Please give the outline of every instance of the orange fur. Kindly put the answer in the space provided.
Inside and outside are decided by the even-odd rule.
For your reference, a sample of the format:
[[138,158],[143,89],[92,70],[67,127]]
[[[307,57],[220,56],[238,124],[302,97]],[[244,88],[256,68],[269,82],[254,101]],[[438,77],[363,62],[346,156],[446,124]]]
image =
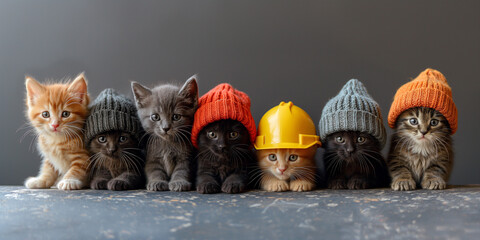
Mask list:
[[[316,150],[316,146],[305,149],[276,149],[258,150],[257,153],[259,164],[262,173],[260,182],[261,188],[267,191],[285,191],[289,190],[294,191],[311,191],[315,186],[315,179],[316,167],[314,158]],[[269,160],[269,155],[274,153],[276,157],[276,161]],[[289,158],[292,155],[296,155],[299,157],[294,161],[290,161]],[[284,169],[283,174],[279,169]]]
[[[68,190],[80,189],[87,185],[87,178],[86,169],[89,157],[87,151],[84,147],[83,138],[83,126],[88,113],[88,104],[90,100],[87,91],[87,83],[82,73],[71,82],[62,84],[42,84],[30,77],[26,77],[27,101],[27,115],[38,137],[38,147],[43,158],[41,167],[38,176],[28,178],[25,182],[26,188],[49,188],[57,182],[57,189]],[[46,110],[48,113],[48,118],[42,115]],[[69,112],[69,116],[61,116],[65,112]]]

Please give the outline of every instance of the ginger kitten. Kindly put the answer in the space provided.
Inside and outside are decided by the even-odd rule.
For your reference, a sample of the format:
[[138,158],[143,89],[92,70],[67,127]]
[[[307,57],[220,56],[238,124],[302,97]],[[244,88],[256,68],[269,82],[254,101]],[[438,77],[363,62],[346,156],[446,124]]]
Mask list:
[[316,146],[305,149],[277,149],[257,150],[257,155],[259,167],[261,169],[260,176],[260,187],[267,191],[285,191],[289,190],[294,191],[309,191],[315,188],[315,179],[316,167],[314,158],[316,150]]
[[83,74],[79,74],[73,81],[66,83],[41,84],[31,77],[26,77],[27,103],[27,116],[35,130],[35,134],[38,135],[38,148],[42,157],[42,164],[38,176],[26,178],[25,185],[28,188],[50,188],[59,180],[57,184],[57,188],[63,190],[70,190],[81,189],[87,184],[86,169],[89,157],[87,151],[84,147],[83,138],[83,128],[85,120],[88,114],[88,109],[89,97],[87,91],[87,83]]

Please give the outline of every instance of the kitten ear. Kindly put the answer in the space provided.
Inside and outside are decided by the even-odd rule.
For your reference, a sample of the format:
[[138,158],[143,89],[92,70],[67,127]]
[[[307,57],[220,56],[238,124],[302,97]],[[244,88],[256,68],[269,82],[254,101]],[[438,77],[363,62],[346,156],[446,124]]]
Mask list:
[[134,95],[135,101],[137,105],[137,107],[143,107],[145,103],[145,99],[151,95],[152,95],[152,93],[150,89],[136,82],[132,81],[131,84],[132,91]]
[[84,74],[83,72],[79,74],[69,86],[68,89],[68,91],[73,93],[78,99],[80,102],[81,103],[85,102],[88,98],[87,85],[86,77],[85,79]]
[[26,76],[25,78],[25,82],[27,93],[28,106],[34,104],[36,99],[39,95],[45,91],[45,87],[31,76]]
[[198,90],[197,79],[197,75],[194,75],[188,79],[182,87],[179,92],[179,96],[181,96],[184,98],[190,98],[193,102],[193,103],[196,107],[198,103]]

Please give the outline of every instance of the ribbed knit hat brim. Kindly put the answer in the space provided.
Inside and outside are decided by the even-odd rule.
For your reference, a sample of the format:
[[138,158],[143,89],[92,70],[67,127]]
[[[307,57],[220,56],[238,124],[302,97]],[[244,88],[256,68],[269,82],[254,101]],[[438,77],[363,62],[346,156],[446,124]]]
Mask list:
[[194,122],[192,130],[191,140],[193,145],[198,149],[198,134],[207,125],[216,121],[229,119],[241,122],[245,127],[249,133],[252,145],[256,136],[256,128],[254,120],[250,110],[250,98],[244,93],[235,89],[231,85],[223,83],[217,86],[199,99],[199,106],[194,117]]
[[128,114],[123,112],[119,112],[114,110],[101,110],[95,112],[88,117],[86,123],[89,127],[85,135],[86,143],[89,144],[94,137],[99,134],[110,131],[120,131],[128,133],[134,136],[140,141],[141,135],[141,126],[137,116]]
[[378,140],[381,148],[385,147],[386,139],[386,130],[383,124],[382,119],[374,115],[369,112],[361,111],[350,111],[341,110],[334,113],[322,115],[322,117],[320,120],[319,127],[320,137],[322,142],[326,141],[327,136],[333,133],[343,131],[356,131],[368,133]]
[[457,109],[452,97],[452,93],[451,89],[442,73],[433,69],[426,69],[416,78],[400,87],[396,93],[389,112],[388,119],[388,123],[391,128],[395,128],[396,121],[399,115],[406,110],[416,107],[425,107],[434,109],[441,113],[448,121],[453,135],[456,131],[458,126],[457,124],[458,114]]

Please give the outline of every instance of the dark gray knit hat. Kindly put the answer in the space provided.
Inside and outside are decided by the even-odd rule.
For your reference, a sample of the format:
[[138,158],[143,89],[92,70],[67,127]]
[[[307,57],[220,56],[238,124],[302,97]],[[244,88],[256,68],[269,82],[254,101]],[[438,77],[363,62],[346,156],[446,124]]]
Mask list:
[[90,109],[90,115],[87,117],[85,129],[85,142],[88,147],[92,139],[99,134],[109,131],[118,130],[132,134],[139,141],[143,134],[143,129],[137,115],[137,111],[134,102],[130,99],[118,93],[114,90],[109,88],[102,91],[94,101]]
[[337,96],[329,100],[323,109],[319,124],[319,135],[322,142],[325,142],[327,136],[333,133],[341,131],[356,131],[368,133],[378,140],[382,149],[384,147],[386,140],[386,130],[383,121],[378,103],[372,99],[364,85],[358,79],[352,79],[346,83]]

